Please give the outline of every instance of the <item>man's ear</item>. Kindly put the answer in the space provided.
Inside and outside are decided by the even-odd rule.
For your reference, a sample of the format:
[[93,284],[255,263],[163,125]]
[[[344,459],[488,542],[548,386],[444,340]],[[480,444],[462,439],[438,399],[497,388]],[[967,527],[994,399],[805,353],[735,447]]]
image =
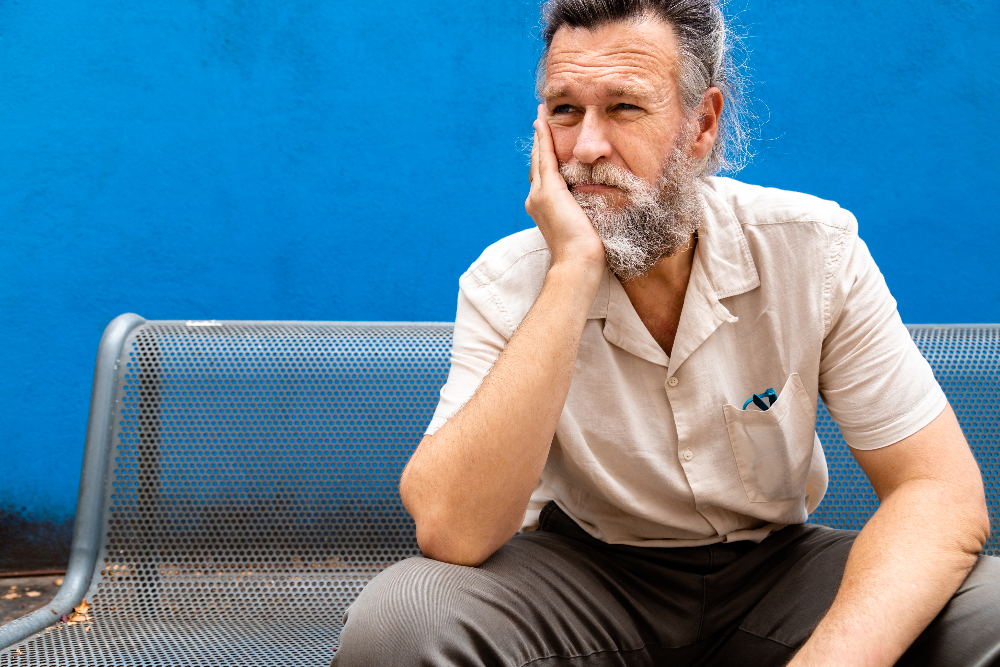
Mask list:
[[691,147],[691,157],[698,161],[710,154],[718,135],[719,129],[719,121],[725,101],[719,88],[713,87],[707,90],[699,107],[695,110],[697,126],[696,131],[697,133]]

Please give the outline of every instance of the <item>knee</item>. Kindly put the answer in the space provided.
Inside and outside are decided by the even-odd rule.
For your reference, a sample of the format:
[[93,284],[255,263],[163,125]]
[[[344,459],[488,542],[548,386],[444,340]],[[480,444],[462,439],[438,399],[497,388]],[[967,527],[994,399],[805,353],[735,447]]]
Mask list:
[[397,563],[376,576],[364,589],[345,615],[338,651],[333,663],[334,667],[351,667],[369,665],[380,667],[396,664],[439,664],[432,658],[440,645],[440,637],[449,625],[448,619],[461,604],[462,591],[472,589],[470,579],[476,575],[475,569],[443,563],[422,557],[416,557]]

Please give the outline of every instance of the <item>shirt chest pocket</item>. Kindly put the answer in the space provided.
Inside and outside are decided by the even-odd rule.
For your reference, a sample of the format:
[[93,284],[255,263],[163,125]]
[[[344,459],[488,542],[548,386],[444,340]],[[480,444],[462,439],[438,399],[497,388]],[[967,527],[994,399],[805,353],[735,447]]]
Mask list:
[[773,406],[766,411],[746,410],[727,404],[724,408],[729,437],[743,486],[750,501],[758,503],[794,500],[803,497],[813,451],[815,424],[815,409],[797,373],[793,373],[786,382]]

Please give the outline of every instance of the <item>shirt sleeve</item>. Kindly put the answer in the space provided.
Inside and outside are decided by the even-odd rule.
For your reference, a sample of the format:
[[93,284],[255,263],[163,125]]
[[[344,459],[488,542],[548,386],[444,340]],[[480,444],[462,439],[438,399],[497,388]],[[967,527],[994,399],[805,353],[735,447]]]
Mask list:
[[440,391],[440,400],[431,421],[426,430],[427,435],[433,434],[468,402],[476,392],[504,348],[507,341],[487,320],[461,290],[458,299],[451,356],[451,365],[447,381]]
[[847,444],[856,449],[870,450],[893,444],[917,432],[940,414],[947,404],[947,399],[935,378],[930,366],[912,340],[897,311],[896,304],[865,243],[853,235],[853,243],[849,242],[840,267],[833,275],[830,293],[832,324],[823,344],[819,380],[820,393],[832,417],[836,421]]

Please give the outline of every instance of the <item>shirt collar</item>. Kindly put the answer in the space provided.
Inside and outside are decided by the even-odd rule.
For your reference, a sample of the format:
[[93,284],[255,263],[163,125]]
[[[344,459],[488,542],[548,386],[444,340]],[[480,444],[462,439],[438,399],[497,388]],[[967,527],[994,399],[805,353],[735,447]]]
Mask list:
[[669,368],[671,374],[723,322],[735,322],[736,318],[720,303],[720,299],[750,291],[760,285],[759,276],[740,224],[731,207],[717,194],[708,181],[701,180],[699,186],[703,201],[703,220],[698,233],[698,240],[678,332],[669,358],[645,327],[617,278],[606,269],[596,299],[589,314],[588,319],[605,319],[604,336],[611,343],[649,362]]
[[698,181],[703,199],[703,221],[699,231],[699,241],[695,259],[700,255],[709,284],[708,288],[713,290],[717,299],[725,298],[750,291],[760,285],[760,279],[741,225],[732,208],[713,188],[712,183],[715,179],[705,179]]
[[613,344],[631,353],[652,363],[666,367],[669,363],[669,357],[655,340],[639,317],[619,280],[609,273],[610,279],[608,307],[603,332],[606,339]]

